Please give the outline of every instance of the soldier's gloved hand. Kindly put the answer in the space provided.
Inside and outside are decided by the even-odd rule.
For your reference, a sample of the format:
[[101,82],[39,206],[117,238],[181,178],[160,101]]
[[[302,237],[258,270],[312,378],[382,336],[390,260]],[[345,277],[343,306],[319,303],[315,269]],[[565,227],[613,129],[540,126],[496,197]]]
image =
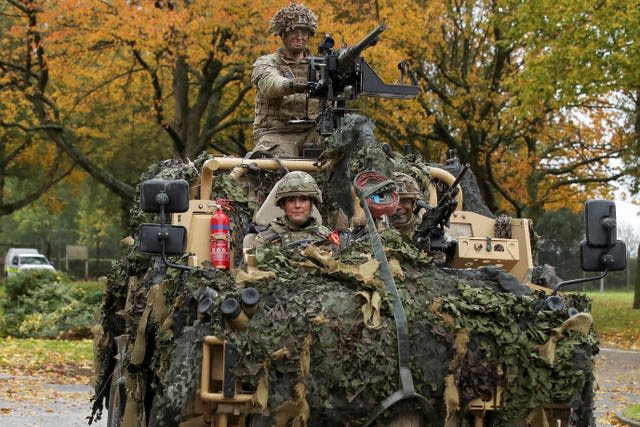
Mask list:
[[293,81],[292,80],[289,84],[290,89],[295,93],[303,93],[307,92],[308,88],[308,86],[306,82],[305,83]]

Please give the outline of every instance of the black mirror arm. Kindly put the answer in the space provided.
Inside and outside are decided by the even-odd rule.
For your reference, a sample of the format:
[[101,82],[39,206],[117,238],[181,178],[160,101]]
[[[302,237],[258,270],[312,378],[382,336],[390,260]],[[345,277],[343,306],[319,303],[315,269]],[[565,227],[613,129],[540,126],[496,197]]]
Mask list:
[[608,267],[606,267],[603,272],[599,275],[585,278],[574,279],[560,282],[554,286],[553,290],[552,295],[556,295],[560,288],[569,285],[597,280],[601,279],[601,278],[605,277],[608,272]]
[[[168,259],[166,255],[166,241],[169,236],[169,233],[165,231],[166,232],[158,232],[158,240],[160,240],[162,249],[162,259],[165,264],[169,267],[175,268],[181,270],[192,270],[193,268],[188,266],[172,263]],[[169,200],[167,194],[161,191],[156,197],[156,201],[160,207],[160,225],[163,230],[165,223],[165,207]]]
[[158,232],[158,238],[161,242],[162,252],[161,256],[164,263],[169,267],[181,270],[192,270],[195,268],[188,266],[179,264],[171,263],[168,259],[166,255],[166,240],[168,236],[168,232]]

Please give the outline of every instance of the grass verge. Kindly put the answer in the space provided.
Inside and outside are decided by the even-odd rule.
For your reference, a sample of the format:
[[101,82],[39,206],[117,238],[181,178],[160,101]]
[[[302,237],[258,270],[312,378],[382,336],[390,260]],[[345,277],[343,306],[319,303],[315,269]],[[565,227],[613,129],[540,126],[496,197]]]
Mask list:
[[622,415],[629,420],[640,422],[640,403],[639,403],[632,405],[628,406],[622,411]]
[[88,376],[92,373],[93,357],[93,341],[88,339],[80,340],[54,340],[29,338],[25,339],[18,339],[10,337],[0,338],[0,371],[16,375],[26,375],[41,374],[59,377],[68,377],[69,379]]
[[595,328],[603,345],[618,348],[631,349],[636,350],[640,349],[640,310],[633,310],[633,291],[610,291],[605,293],[595,292],[587,292],[587,294],[593,301],[592,312]]

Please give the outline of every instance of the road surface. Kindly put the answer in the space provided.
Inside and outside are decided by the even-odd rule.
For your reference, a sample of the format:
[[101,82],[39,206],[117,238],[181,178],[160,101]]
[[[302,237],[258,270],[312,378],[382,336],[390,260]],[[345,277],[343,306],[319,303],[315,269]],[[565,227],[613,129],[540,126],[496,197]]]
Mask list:
[[[0,425],[4,427],[78,427],[87,425],[86,417],[90,414],[90,400],[93,391],[90,386],[81,384],[46,384],[44,377],[23,377],[0,373]],[[596,371],[600,388],[597,392],[596,401],[596,418],[598,427],[605,427],[611,425],[622,425],[615,423],[615,413],[621,410],[626,404],[640,402],[640,351],[601,349],[601,353],[597,358]],[[91,425],[98,427],[106,427],[106,412],[103,419]]]

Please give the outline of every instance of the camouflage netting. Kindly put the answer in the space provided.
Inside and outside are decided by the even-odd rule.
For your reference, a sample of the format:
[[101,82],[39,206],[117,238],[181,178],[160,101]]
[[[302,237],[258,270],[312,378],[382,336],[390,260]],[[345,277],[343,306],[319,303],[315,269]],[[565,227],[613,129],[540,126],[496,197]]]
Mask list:
[[[259,252],[258,268],[276,275],[233,274],[208,268],[187,272],[173,270],[136,252],[132,238],[122,261],[116,265],[109,277],[100,325],[96,329],[96,390],[93,415],[98,417],[108,395],[115,352],[114,337],[124,333],[130,339],[125,360],[128,400],[123,425],[173,426],[191,408],[199,380],[204,336],[213,335],[236,344],[239,358],[233,371],[245,390],[256,393],[255,410],[273,417],[274,425],[283,426],[292,418],[308,419],[308,426],[357,425],[367,418],[375,406],[399,388],[396,330],[391,299],[378,275],[368,236],[364,233],[334,259],[314,247],[303,253],[275,247]],[[443,425],[468,425],[467,408],[470,400],[503,394],[502,405],[493,418],[494,426],[527,419],[534,426],[545,426],[542,405],[563,402],[575,410],[572,415],[574,425],[590,425],[593,394],[593,357],[597,351],[597,339],[590,322],[590,302],[585,296],[567,295],[563,311],[548,310],[542,293],[533,293],[503,271],[495,268],[447,271],[435,267],[429,258],[404,241],[395,231],[384,230],[382,238],[409,324],[410,365],[416,390],[428,399]],[[236,250],[243,237],[252,212],[284,171],[268,172],[248,169],[243,186],[224,175],[216,178],[212,195],[234,200],[230,213]],[[318,182],[328,186],[336,176],[349,180],[358,165],[388,167],[426,179],[425,163],[391,158],[375,145],[354,156],[364,145],[355,144],[344,158],[327,151],[329,162],[342,167],[318,175]],[[262,296],[258,309],[245,331],[233,331],[218,311],[222,301],[229,297],[237,298],[242,287],[255,287]],[[185,178],[193,185],[206,156],[201,156],[194,165],[166,164],[152,169],[146,177]],[[380,417],[381,424],[405,410],[421,411],[418,401],[405,401],[393,406]],[[330,208],[349,212],[349,196],[336,187]],[[149,218],[137,211],[132,212],[132,227]],[[202,306],[203,298],[214,290],[216,304]],[[352,123],[365,127],[370,125],[356,118]],[[329,148],[340,148],[339,138]]]
[[[138,393],[150,385],[155,392],[149,425],[174,425],[189,404],[198,381],[202,341],[205,335],[213,335],[237,344],[240,358],[234,372],[249,390],[259,390],[261,383],[269,385],[262,392],[264,408],[272,412],[297,402],[296,390],[304,388],[310,409],[309,425],[340,425],[350,420],[365,419],[373,407],[398,388],[396,339],[390,301],[377,278],[346,271],[329,272],[321,264],[309,262],[298,253],[275,249],[265,251],[259,266],[277,272],[276,278],[251,283],[262,295],[260,307],[245,331],[233,333],[214,306],[199,318],[196,313],[199,296],[206,287],[217,290],[219,304],[225,297],[237,297],[240,289],[229,274],[211,270],[187,274],[170,272],[167,280],[158,286],[163,295],[147,291],[157,277],[153,269],[135,291],[141,297],[136,307],[128,307],[129,331],[136,332],[148,304],[153,307],[146,317],[146,343],[143,356],[137,355],[135,345],[128,357],[138,359],[138,365],[129,361],[128,368]],[[586,297],[569,296],[564,311],[554,312],[547,310],[541,295],[519,296],[503,290],[494,270],[486,269],[462,280],[431,266],[428,259],[403,242],[392,232],[385,232],[384,239],[390,259],[399,261],[403,272],[397,271],[396,280],[410,324],[411,366],[417,391],[430,399],[442,418],[446,417],[445,392],[457,394],[461,409],[473,398],[492,395],[499,386],[504,388],[504,404],[499,413],[499,421],[523,419],[543,404],[553,402],[568,402],[577,409],[591,406],[591,358],[596,350],[596,338],[592,330],[585,335],[570,330],[556,343],[555,362],[551,363],[538,348],[549,341],[557,328],[567,319],[567,308],[573,307],[581,311],[590,309]],[[361,265],[370,251],[366,240],[355,244],[338,259],[345,265]],[[455,389],[444,390],[449,375],[454,379]],[[140,415],[147,396],[138,394]],[[394,414],[393,407],[386,419]]]

